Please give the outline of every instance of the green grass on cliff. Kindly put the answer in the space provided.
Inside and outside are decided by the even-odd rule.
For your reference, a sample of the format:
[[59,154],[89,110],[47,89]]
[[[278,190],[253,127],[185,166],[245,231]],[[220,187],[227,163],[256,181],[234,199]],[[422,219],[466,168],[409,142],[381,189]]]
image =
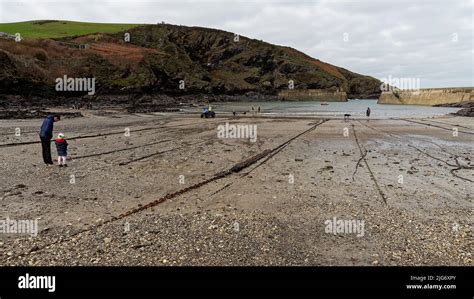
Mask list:
[[67,21],[26,21],[28,22],[6,23],[0,23],[0,32],[4,32],[12,34],[20,33],[22,37],[27,39],[56,38],[84,35],[95,33],[115,33],[139,26],[139,24],[115,24],[95,23],[91,23]]

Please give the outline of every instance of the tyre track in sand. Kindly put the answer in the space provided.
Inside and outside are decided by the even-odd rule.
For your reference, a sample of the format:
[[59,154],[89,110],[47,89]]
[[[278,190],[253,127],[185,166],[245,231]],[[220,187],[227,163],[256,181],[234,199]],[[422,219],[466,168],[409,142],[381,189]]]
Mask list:
[[[318,123],[314,124],[312,128],[296,136],[290,141],[283,144],[278,147],[278,149],[268,156],[253,168],[236,179],[241,179],[247,176],[256,169],[263,165],[264,164],[273,157],[284,149],[290,142],[299,137],[314,130],[317,127],[330,120],[328,119],[324,119]],[[225,186],[209,195],[209,197],[213,196],[222,191],[226,189],[235,183],[238,180],[235,180],[231,182],[225,185]]]
[[240,172],[263,159],[264,159],[261,164],[254,168],[252,170],[267,162],[268,160],[279,152],[294,140],[309,132],[313,131],[319,125],[327,121],[326,119],[299,134],[289,139],[276,147],[271,149],[267,149],[236,164],[224,171],[217,173],[212,177],[180,190],[166,195],[149,203],[127,211],[121,214],[87,228],[78,231],[64,238],[62,236],[57,240],[41,246],[35,246],[27,252],[20,253],[15,257],[20,258],[26,256],[34,252],[35,253],[53,246],[70,241],[73,238],[83,233],[95,230],[107,224],[123,219],[127,217],[156,206],[166,201],[177,197],[190,191],[195,190],[210,183]]
[[[450,131],[452,132],[453,130],[453,128],[448,128],[433,124],[426,123],[421,121],[417,121],[406,119],[401,118],[400,120],[406,121],[409,122],[423,125],[431,127],[434,127]],[[458,132],[466,134],[474,135],[474,132],[471,132],[458,130]],[[460,126],[453,125],[453,127],[458,127]]]
[[[428,140],[425,138],[417,137],[413,137],[419,139],[432,144],[438,147],[442,151],[451,155],[455,157],[454,158],[455,164],[449,163],[445,160],[434,156],[406,141],[407,146],[412,148],[416,150],[420,153],[432,159],[443,163],[451,167],[450,172],[453,176],[457,178],[465,181],[474,182],[474,180],[460,176],[456,172],[463,169],[468,170],[473,170],[474,166],[470,166],[462,165],[459,161],[460,157],[466,160],[469,160],[464,157],[461,157],[460,155],[452,153],[434,141]],[[397,138],[403,141],[403,136],[397,134],[389,133],[379,129],[376,129],[370,126],[359,121],[363,125],[375,131]]]
[[[107,136],[124,134],[124,130],[119,131],[115,131],[102,133],[81,135],[68,138],[68,140],[72,140],[85,139],[102,137]],[[143,128],[129,131],[131,133],[153,130],[164,129],[169,129],[190,126],[196,126],[195,122],[190,124],[183,124],[171,126],[161,126],[155,127],[157,126]],[[41,142],[39,141],[25,141],[27,142],[22,142],[6,143],[0,144],[0,148],[12,147],[25,145],[38,144]],[[212,120],[201,124],[213,124],[218,123],[222,121],[228,120],[231,118],[224,118]]]
[[473,128],[467,127],[462,125],[458,125],[450,123],[445,122],[437,121],[430,119],[421,119],[421,121],[432,122],[439,124],[443,124],[449,126],[464,128],[469,130],[473,130]]

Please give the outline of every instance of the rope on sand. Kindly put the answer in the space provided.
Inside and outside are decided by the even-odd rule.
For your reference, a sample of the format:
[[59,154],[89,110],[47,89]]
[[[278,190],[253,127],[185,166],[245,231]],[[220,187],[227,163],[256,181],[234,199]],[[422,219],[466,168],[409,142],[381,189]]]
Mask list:
[[288,140],[275,148],[262,151],[262,152],[236,164],[227,170],[217,173],[213,177],[190,186],[172,193],[170,193],[145,205],[135,208],[113,217],[88,228],[83,229],[72,234],[64,238],[61,238],[55,241],[40,247],[36,246],[28,252],[17,255],[19,257],[25,256],[33,252],[37,252],[50,247],[51,246],[69,241],[76,236],[85,232],[88,232],[108,224],[153,207],[166,201],[193,190],[228,176],[234,173],[237,173],[266,157],[263,163],[267,161],[269,156],[271,157],[280,151],[292,141],[301,136],[313,130],[321,124],[328,120],[324,120],[317,124]]
[[366,166],[374,183],[377,190],[381,196],[385,204],[387,204],[387,198],[386,196],[379,185],[377,180],[368,163],[366,157],[367,151],[360,143],[358,139],[354,124],[352,124],[352,128],[354,133],[355,140],[359,149],[361,156],[361,158]]

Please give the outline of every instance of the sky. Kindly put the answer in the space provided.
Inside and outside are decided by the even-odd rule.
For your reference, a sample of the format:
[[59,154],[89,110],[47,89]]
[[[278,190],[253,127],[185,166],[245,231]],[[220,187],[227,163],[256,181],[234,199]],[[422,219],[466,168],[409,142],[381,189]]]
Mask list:
[[440,87],[474,87],[474,0],[372,0],[313,0],[207,0],[201,1],[169,0],[147,1],[120,0],[112,1],[68,0],[54,1],[34,0],[22,1],[0,0],[0,23],[34,20],[69,20],[90,22],[155,24],[163,21],[171,24],[208,27],[234,32],[240,35],[263,40],[275,44],[293,47],[313,57],[358,73],[375,77],[382,80],[408,79],[419,80],[421,88]]

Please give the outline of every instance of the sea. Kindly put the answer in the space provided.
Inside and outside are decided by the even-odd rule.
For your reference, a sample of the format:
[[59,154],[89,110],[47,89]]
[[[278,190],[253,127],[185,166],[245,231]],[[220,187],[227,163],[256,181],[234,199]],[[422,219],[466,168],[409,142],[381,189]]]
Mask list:
[[[369,106],[371,110],[371,118],[383,119],[396,118],[426,118],[447,115],[450,113],[457,112],[460,108],[437,107],[410,105],[398,105],[378,104],[376,100],[363,100],[350,100],[347,102],[329,102],[307,101],[284,101],[262,102],[228,102],[212,103],[212,109],[218,114],[219,112],[228,113],[236,112],[240,114],[244,112],[251,113],[253,107],[255,112],[260,106],[260,114],[266,115],[313,116],[343,118],[345,114],[351,114],[351,118],[366,118],[365,112]],[[188,112],[201,111],[201,108],[184,109]]]

